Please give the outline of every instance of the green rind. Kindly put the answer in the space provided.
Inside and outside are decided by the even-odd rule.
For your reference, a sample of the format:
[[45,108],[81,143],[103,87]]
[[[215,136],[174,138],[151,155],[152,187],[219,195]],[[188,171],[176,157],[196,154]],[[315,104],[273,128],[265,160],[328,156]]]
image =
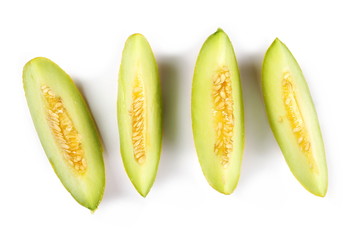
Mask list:
[[[192,125],[195,145],[199,161],[204,175],[211,186],[218,191],[224,194],[231,194],[236,187],[239,179],[244,146],[244,116],[241,85],[239,71],[233,47],[226,33],[223,30],[219,29],[207,39],[203,45],[198,56],[193,77],[192,94]],[[216,71],[223,65],[228,66],[232,77],[232,93],[234,105],[234,134],[233,139],[234,149],[232,153],[229,166],[225,169],[220,162],[219,157],[214,153],[215,133],[213,116],[212,83],[212,78]]]
[[[140,34],[133,34],[127,40],[124,48],[119,72],[117,110],[120,141],[120,146],[121,154],[125,169],[132,183],[138,192],[144,197],[148,194],[155,180],[159,163],[161,151],[162,135],[161,88],[157,64],[151,48],[145,37]],[[133,85],[132,83],[135,78],[136,74],[140,74],[140,79],[143,83],[145,95],[145,105],[147,110],[145,111],[147,122],[145,129],[147,138],[146,149],[146,159],[144,163],[140,164],[134,159],[133,151],[131,117],[129,113],[130,107],[132,103],[132,93]]]
[[[23,83],[28,106],[38,135],[45,152],[55,172],[64,186],[76,200],[77,202],[93,211],[96,210],[103,196],[105,184],[105,174],[102,147],[95,123],[84,99],[72,80],[60,67],[48,59],[40,57],[33,59],[26,64],[23,71]],[[40,90],[42,84],[49,86],[57,96],[61,97],[64,105],[69,114],[74,125],[81,137],[82,145],[87,163],[87,171],[83,174],[77,174],[69,165],[63,157],[60,149],[48,124],[47,115],[47,111],[45,107],[45,103]]]
[[[326,195],[328,184],[328,176],[324,145],[315,108],[311,97],[309,89],[299,65],[287,47],[277,38],[267,51],[264,60],[262,70],[262,88],[267,112],[271,128],[284,156],[287,163],[291,171],[297,179],[307,190],[316,195],[322,197]],[[295,137],[289,124],[286,118],[286,112],[282,98],[282,87],[281,83],[283,74],[287,71],[291,73],[296,89],[295,93],[299,103],[299,107],[309,135],[311,139],[311,146],[313,158],[315,159],[318,172],[311,171],[305,155],[300,150]]]

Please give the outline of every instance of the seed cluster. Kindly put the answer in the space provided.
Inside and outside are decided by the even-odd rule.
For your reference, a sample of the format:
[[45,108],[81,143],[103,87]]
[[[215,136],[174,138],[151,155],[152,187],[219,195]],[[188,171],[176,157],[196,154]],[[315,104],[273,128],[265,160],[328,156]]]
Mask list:
[[233,103],[232,94],[231,75],[227,66],[222,66],[216,73],[213,78],[212,95],[214,107],[213,114],[214,114],[216,134],[216,141],[214,146],[214,150],[217,156],[221,156],[221,164],[226,168],[229,164],[229,156],[233,149],[233,142],[232,138],[233,134],[234,122]]
[[[287,114],[287,118],[289,121],[293,132],[296,138],[297,142],[300,147],[301,151],[302,151],[308,155],[312,154],[311,153],[311,146],[304,122],[297,100],[295,96],[295,92],[294,87],[292,82],[292,78],[291,74],[287,72],[283,76],[282,86],[283,90],[283,100]],[[314,161],[309,156],[308,159],[310,168],[314,168]]]
[[145,119],[144,112],[145,104],[143,87],[141,82],[139,78],[137,77],[134,82],[132,102],[130,113],[132,120],[132,138],[134,153],[134,157],[137,162],[141,165],[145,160],[145,154],[146,156],[145,148],[144,125]]
[[67,160],[68,164],[74,168],[77,172],[82,173],[86,172],[87,167],[87,163],[84,157],[84,153],[82,149],[80,137],[71,120],[66,109],[63,104],[62,99],[54,94],[52,90],[46,85],[41,85],[41,91],[46,101],[48,110],[48,119],[51,130],[56,139],[63,153],[64,158]]

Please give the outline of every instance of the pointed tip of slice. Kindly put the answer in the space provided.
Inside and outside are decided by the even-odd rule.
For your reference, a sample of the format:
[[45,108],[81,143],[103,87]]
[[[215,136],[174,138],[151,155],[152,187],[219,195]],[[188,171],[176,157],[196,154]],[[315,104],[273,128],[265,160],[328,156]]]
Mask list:
[[216,188],[217,191],[225,195],[230,195],[234,192],[232,191],[225,191],[217,189]]
[[326,196],[327,191],[327,187],[323,186],[317,186],[317,187],[313,189],[307,188],[304,186],[306,190],[313,194],[314,195],[319,197],[323,197],[322,198]]
[[313,195],[324,198],[326,195],[326,193],[318,193]]
[[[151,50],[151,48],[148,41],[145,36],[140,33],[134,33],[127,38],[123,52],[124,52],[123,55],[126,55],[125,51],[129,52],[130,55],[132,52],[140,54],[144,52],[149,49]],[[130,50],[127,50],[128,49]]]
[[88,209],[93,213],[97,210],[102,200],[105,187],[106,186],[104,186],[100,195],[100,196],[97,197],[97,196],[86,195],[84,199],[78,198],[70,192],[70,193],[75,200],[82,206]]
[[49,62],[52,64],[54,64],[50,59],[43,57],[37,57],[33,58],[27,62],[25,64],[22,71],[22,80],[23,86],[25,90],[27,89],[27,85],[31,83],[28,82],[31,82],[33,78],[32,75],[33,69],[36,68],[36,65],[40,65],[40,63],[44,61]]
[[279,39],[277,36],[273,42],[274,43],[281,43],[280,39]]
[[154,179],[137,179],[139,180],[133,179],[132,182],[133,185],[136,190],[141,196],[145,198],[147,196],[151,189],[153,185],[154,181]]
[[203,45],[203,47],[210,43],[211,42],[216,42],[218,46],[222,46],[229,42],[230,42],[230,40],[228,36],[223,30],[224,29],[218,28],[216,31],[209,36],[208,37]]
[[23,68],[23,72],[25,72],[30,66],[31,65],[34,63],[43,59],[47,59],[43,57],[36,57],[34,58],[33,58],[25,63],[24,67]]
[[275,48],[284,49],[288,49],[286,45],[277,37],[276,37],[274,41],[273,41],[271,45],[267,51],[267,53],[269,49]]
[[283,44],[277,36],[272,43],[267,51],[267,53],[269,49],[271,49],[276,46],[281,46]]
[[91,214],[94,214],[95,212],[98,208],[96,207],[92,208],[87,208],[90,210]]
[[217,28],[216,32],[215,32],[211,35],[223,35],[227,36],[226,32],[221,28]]
[[326,195],[326,191],[312,191],[308,189],[307,189],[309,192],[316,196],[324,198]]
[[44,57],[35,57],[33,58],[26,63],[26,65],[33,62],[43,59],[48,59]]
[[27,71],[33,70],[36,66],[43,64],[45,64],[49,63],[49,64],[54,66],[59,67],[58,65],[48,58],[44,57],[35,57],[30,60],[24,65],[22,74],[24,75]]
[[238,182],[237,181],[233,187],[233,184],[229,185],[213,184],[210,183],[211,187],[220,193],[224,194],[225,195],[231,195],[234,191],[236,188]]
[[274,41],[271,44],[267,50],[264,56],[263,66],[265,65],[266,61],[266,59],[270,56],[275,56],[274,52],[278,51],[278,52],[283,49],[285,48],[286,50],[286,45],[285,47],[284,42],[283,44],[277,36]]
[[128,37],[128,40],[133,39],[146,39],[144,35],[140,33],[135,33],[131,35]]
[[224,30],[222,28],[218,27],[216,33],[220,32],[224,32]]
[[148,194],[151,188],[150,186],[150,188],[140,189],[136,188],[136,189],[141,196],[145,198],[146,198],[146,197]]
[[49,58],[43,57],[37,57],[33,58],[27,62],[24,66],[24,70],[25,69],[29,66],[33,64],[39,63],[42,62],[49,62],[56,65],[56,64],[52,62]]
[[147,194],[148,196],[148,191],[147,193],[143,193],[139,192],[139,194],[144,198],[146,198]]

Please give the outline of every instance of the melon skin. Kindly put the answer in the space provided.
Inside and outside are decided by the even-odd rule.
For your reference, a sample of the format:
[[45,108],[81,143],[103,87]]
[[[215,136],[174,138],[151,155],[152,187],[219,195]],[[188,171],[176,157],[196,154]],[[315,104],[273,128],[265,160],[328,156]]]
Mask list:
[[296,178],[308,191],[317,196],[324,197],[327,191],[328,185],[328,173],[323,140],[316,111],[313,102],[308,85],[303,75],[301,68],[288,48],[277,37],[267,51],[264,58],[262,70],[262,87],[266,110],[271,128],[287,163],[291,171]]
[[[239,180],[244,147],[244,115],[241,84],[239,70],[233,47],[229,38],[222,29],[219,29],[207,38],[201,49],[196,62],[193,78],[191,103],[193,136],[199,162],[203,173],[210,186],[219,192],[225,194],[231,194],[237,186]],[[230,130],[223,130],[226,128]]]
[[[102,145],[100,139],[96,126],[90,111],[83,97],[71,78],[56,64],[47,58],[39,57],[31,60],[24,66],[23,73],[23,84],[26,98],[33,122],[44,150],[56,174],[64,186],[77,202],[83,206],[93,211],[96,210],[103,197],[105,185],[105,174]],[[50,117],[49,110],[55,111],[50,104],[44,93],[48,88],[54,96],[54,101],[59,101],[62,106],[55,114],[61,114],[61,118],[57,120],[60,127],[70,124],[70,129],[59,130],[68,133],[75,134],[80,144],[76,144],[77,150],[82,152],[81,156],[85,159],[70,166],[71,156],[67,155],[67,151],[61,146],[70,144],[68,150],[72,150],[71,148],[75,143],[71,138],[70,142],[65,134],[62,134],[67,141],[64,143],[60,142],[52,126],[52,120]],[[84,170],[75,170],[76,164],[84,162],[84,164],[80,164]],[[62,116],[66,118],[62,120]]]
[[[133,34],[127,39],[124,47],[119,72],[118,85],[117,113],[120,144],[120,150],[124,167],[127,174],[134,187],[141,196],[146,197],[150,190],[156,178],[161,153],[162,143],[162,115],[161,86],[157,63],[152,50],[146,38],[141,34]],[[140,140],[134,141],[136,136],[140,136]],[[139,124],[143,127],[138,128]]]

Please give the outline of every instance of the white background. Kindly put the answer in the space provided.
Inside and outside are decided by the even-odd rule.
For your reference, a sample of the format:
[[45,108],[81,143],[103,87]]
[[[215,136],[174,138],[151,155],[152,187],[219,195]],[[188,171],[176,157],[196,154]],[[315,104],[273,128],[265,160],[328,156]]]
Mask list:
[[[348,1],[210,1],[127,1],[9,1],[1,0],[0,7],[0,144],[1,148],[0,167],[0,239],[350,239],[351,193],[350,89],[351,49],[350,27],[351,17]],[[104,198],[95,214],[76,203],[64,188],[54,173],[42,149],[30,117],[22,88],[21,71],[26,62],[37,56],[48,57],[62,67],[76,82],[86,97],[104,140],[107,184]],[[245,105],[246,145],[239,185],[232,195],[226,196],[215,191],[207,183],[198,164],[192,137],[190,111],[190,97],[192,76],[195,61],[202,44],[218,27],[223,28],[232,40],[241,72]],[[259,87],[260,71],[264,53],[275,37],[279,37],[292,51],[304,72],[318,113],[326,147],[329,172],[329,190],[325,198],[316,197],[305,190],[291,174],[269,128]],[[157,178],[149,195],[144,199],[135,191],[124,170],[120,156],[116,112],[117,78],[122,49],[128,36],[136,32],[144,34],[151,44],[159,65],[163,88],[164,118],[164,131],[163,150]]]

